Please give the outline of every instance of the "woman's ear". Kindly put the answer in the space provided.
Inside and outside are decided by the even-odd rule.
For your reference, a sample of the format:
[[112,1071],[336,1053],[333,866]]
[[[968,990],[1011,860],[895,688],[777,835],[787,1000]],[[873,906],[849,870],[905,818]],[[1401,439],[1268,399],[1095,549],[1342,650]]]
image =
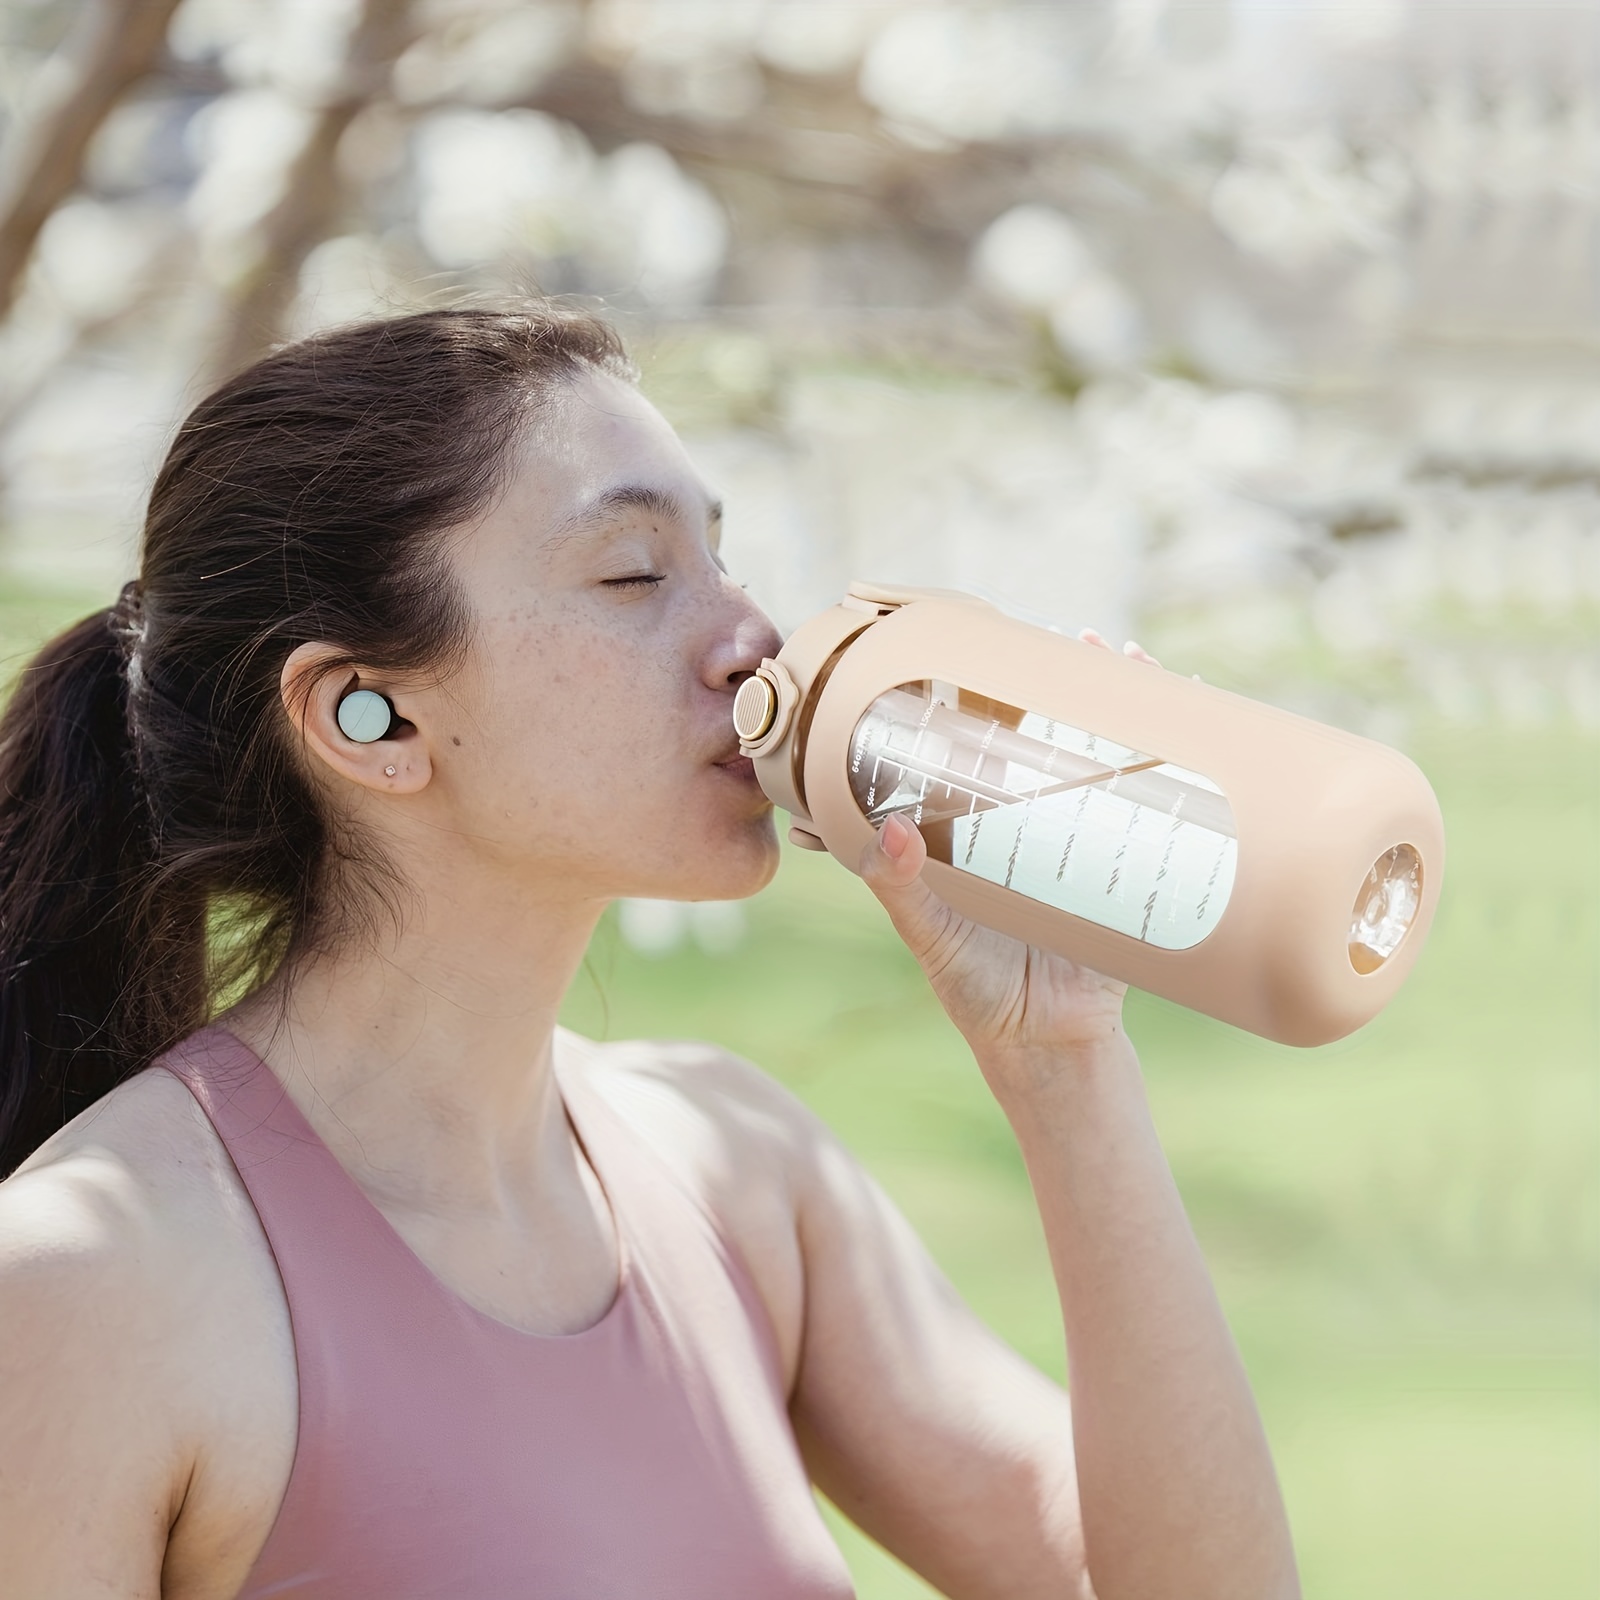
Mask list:
[[[410,713],[420,711],[407,694],[390,681],[350,666],[328,671],[328,665],[340,655],[333,645],[311,642],[297,647],[285,661],[280,682],[283,704],[292,725],[300,732],[305,749],[338,777],[380,794],[417,794],[432,778],[432,764],[425,732]],[[359,690],[374,691],[390,703],[394,712],[387,731],[375,738],[360,740],[351,737],[340,724],[339,708],[347,696]],[[347,713],[346,722],[363,734],[366,730]]]

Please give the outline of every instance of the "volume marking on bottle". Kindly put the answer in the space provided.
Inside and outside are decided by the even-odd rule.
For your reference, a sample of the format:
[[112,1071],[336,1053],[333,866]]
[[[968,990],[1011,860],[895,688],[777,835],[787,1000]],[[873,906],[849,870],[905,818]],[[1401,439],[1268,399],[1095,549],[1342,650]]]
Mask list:
[[858,723],[850,748],[851,790],[870,821],[901,811],[922,827],[931,856],[1001,887],[1161,948],[1189,949],[1214,928],[1231,892],[1235,826],[1231,807],[1216,783],[1198,773],[1098,734],[985,699],[980,716],[960,709],[961,690],[924,681],[882,694]]

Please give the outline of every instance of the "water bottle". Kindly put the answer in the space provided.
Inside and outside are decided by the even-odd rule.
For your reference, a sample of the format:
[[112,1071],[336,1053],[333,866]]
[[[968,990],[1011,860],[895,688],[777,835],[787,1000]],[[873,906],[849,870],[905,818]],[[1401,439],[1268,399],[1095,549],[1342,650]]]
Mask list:
[[854,868],[875,829],[893,812],[917,826],[929,848],[924,880],[954,908],[972,919],[1267,1038],[1299,1046],[1328,1042],[1364,1024],[1392,998],[1422,949],[1437,903],[1444,859],[1442,817],[1428,781],[1406,756],[1381,744],[1011,618],[987,603],[956,592],[855,583],[841,603],[806,623],[739,688],[732,715],[765,794],[793,817],[790,838]]

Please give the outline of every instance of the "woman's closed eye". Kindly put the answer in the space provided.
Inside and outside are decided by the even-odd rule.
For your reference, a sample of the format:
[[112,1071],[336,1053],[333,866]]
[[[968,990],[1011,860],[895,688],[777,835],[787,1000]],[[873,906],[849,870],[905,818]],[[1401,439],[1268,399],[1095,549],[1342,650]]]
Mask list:
[[643,591],[648,590],[665,581],[665,574],[642,573],[602,580],[602,586],[618,590],[628,590]]

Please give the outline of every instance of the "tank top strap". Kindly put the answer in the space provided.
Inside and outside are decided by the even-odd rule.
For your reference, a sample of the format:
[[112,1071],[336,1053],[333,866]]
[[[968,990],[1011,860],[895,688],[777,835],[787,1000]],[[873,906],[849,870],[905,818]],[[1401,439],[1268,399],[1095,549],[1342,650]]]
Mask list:
[[[674,1304],[683,1304],[681,1285],[699,1278],[709,1295],[733,1295],[756,1337],[768,1381],[778,1393],[786,1392],[780,1343],[771,1314],[743,1252],[708,1196],[652,1145],[649,1137],[624,1114],[593,1080],[595,1049],[592,1042],[575,1036],[578,1048],[557,1066],[557,1078],[568,1115],[605,1192],[626,1251],[644,1292],[670,1318]],[[658,1292],[662,1279],[673,1283],[680,1290],[669,1299]]]
[[352,1182],[273,1072],[251,1047],[218,1023],[190,1036],[153,1063],[183,1080],[207,1114],[252,1195],[262,1191],[288,1192],[309,1181],[319,1190],[318,1199],[346,1198]]
[[[272,1069],[253,1049],[218,1023],[191,1035],[154,1063],[183,1080],[202,1107],[223,1142],[261,1220],[277,1261],[292,1315],[303,1305],[338,1306],[349,1300],[357,1283],[365,1295],[419,1293],[452,1300],[317,1134]],[[308,1380],[308,1362],[302,1348],[302,1381]]]
[[[415,1256],[317,1134],[273,1071],[250,1047],[218,1023],[189,1037],[155,1063],[184,1080],[214,1125],[275,1244],[314,1236],[329,1245],[314,1252],[294,1248],[280,1264],[290,1301],[343,1295],[350,1286],[343,1274],[410,1284],[459,1305]],[[771,1384],[783,1389],[781,1351],[775,1327],[748,1264],[710,1200],[668,1161],[592,1080],[596,1051],[591,1041],[569,1035],[577,1046],[555,1069],[565,1112],[605,1193],[619,1237],[624,1281],[635,1278],[659,1320],[676,1324],[680,1307],[733,1294],[752,1328]],[[704,1293],[686,1300],[682,1286],[698,1280]]]
[[736,1257],[739,1253],[707,1195],[653,1145],[648,1134],[626,1114],[596,1081],[596,1073],[608,1070],[598,1063],[594,1043],[577,1037],[578,1049],[557,1062],[556,1077],[567,1115],[616,1215],[617,1225],[650,1237],[679,1233],[690,1218],[694,1231],[714,1239]]
[[[407,1294],[446,1305],[455,1313],[477,1319],[420,1261],[319,1137],[268,1064],[226,1028],[215,1024],[184,1041],[156,1063],[185,1081],[215,1126],[270,1236],[292,1311],[300,1302],[339,1305],[359,1280],[366,1295]],[[631,1285],[641,1293],[660,1331],[677,1350],[701,1342],[700,1315],[713,1304],[738,1312],[749,1328],[766,1381],[776,1393],[786,1390],[777,1331],[743,1254],[710,1203],[591,1080],[594,1047],[578,1039],[579,1048],[557,1065],[556,1078],[566,1115],[600,1182],[619,1235],[622,1293]]]

